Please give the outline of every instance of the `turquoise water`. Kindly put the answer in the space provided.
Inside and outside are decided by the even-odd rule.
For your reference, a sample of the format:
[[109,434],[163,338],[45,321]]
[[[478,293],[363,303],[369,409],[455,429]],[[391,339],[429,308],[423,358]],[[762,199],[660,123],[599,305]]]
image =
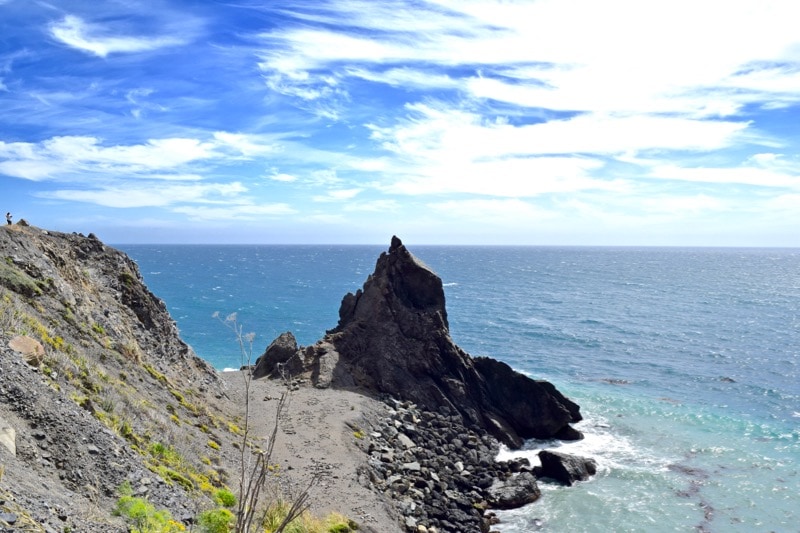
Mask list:
[[[493,356],[536,378],[547,379],[580,404],[586,420],[578,425],[587,437],[578,443],[532,442],[521,452],[535,461],[536,449],[557,447],[597,459],[600,469],[595,479],[567,488],[543,484],[544,498],[529,507],[502,514],[501,532],[699,531],[704,532],[800,531],[800,355],[800,250],[718,249],[477,247],[408,247],[443,278],[453,340],[471,354]],[[255,357],[281,332],[291,330],[302,344],[311,344],[336,325],[341,297],[361,287],[383,247],[283,246],[120,246],[137,261],[149,287],[166,302],[186,341],[217,368],[238,367],[242,359],[232,334],[211,315],[235,313],[245,332],[256,332]]]

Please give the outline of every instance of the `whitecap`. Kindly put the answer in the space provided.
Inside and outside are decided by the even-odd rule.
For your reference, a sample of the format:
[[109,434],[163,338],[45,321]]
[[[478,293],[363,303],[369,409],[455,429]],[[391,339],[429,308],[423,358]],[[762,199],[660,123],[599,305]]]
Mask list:
[[528,440],[520,450],[511,450],[502,445],[496,458],[500,461],[523,457],[528,459],[532,467],[541,464],[537,454],[540,450],[551,450],[594,459],[597,463],[599,472],[607,473],[615,469],[638,471],[663,471],[669,462],[668,458],[658,455],[645,447],[637,446],[631,439],[617,433],[609,421],[601,417],[586,419],[575,427],[583,432],[584,438],[578,441],[544,440]]

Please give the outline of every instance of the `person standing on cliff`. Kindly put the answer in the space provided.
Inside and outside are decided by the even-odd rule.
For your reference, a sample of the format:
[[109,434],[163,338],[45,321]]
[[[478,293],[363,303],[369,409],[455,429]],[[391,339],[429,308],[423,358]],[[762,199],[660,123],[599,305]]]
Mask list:
[[10,225],[12,224],[12,216],[10,212],[7,212],[6,215],[7,224]]

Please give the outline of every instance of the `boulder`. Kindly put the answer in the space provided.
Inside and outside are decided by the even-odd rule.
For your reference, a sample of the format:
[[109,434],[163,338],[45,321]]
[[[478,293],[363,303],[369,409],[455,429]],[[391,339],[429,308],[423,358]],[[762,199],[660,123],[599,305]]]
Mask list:
[[45,350],[41,343],[35,339],[25,335],[20,335],[11,339],[8,344],[9,348],[22,355],[26,362],[31,366],[38,367],[43,362],[45,355]]
[[537,500],[541,495],[535,476],[529,472],[522,472],[505,480],[496,480],[487,490],[489,508],[496,509],[514,509],[533,502]]
[[538,455],[542,465],[539,472],[539,476],[553,479],[565,485],[570,486],[576,481],[582,481],[587,479],[596,473],[597,464],[593,459],[547,450],[542,450]]
[[[292,368],[291,361],[296,355],[298,351],[298,346],[295,336],[290,332],[283,333],[272,342],[265,351],[256,361],[253,372],[253,378],[258,379],[266,376],[281,377],[282,371],[291,374],[298,372],[299,368]],[[295,366],[299,365],[300,361],[298,360]]]

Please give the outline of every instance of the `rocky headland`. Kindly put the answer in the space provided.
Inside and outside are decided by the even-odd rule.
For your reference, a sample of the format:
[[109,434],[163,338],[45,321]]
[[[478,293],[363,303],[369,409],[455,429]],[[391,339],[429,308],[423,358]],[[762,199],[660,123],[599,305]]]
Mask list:
[[442,279],[404,247],[399,238],[393,237],[389,250],[379,256],[374,271],[359,290],[342,298],[338,325],[312,346],[299,347],[290,331],[279,336],[256,362],[253,376],[308,381],[316,387],[352,390],[382,398],[388,403],[389,418],[377,421],[368,429],[369,483],[398,503],[407,531],[488,531],[495,518],[486,510],[515,508],[533,502],[540,496],[536,477],[551,477],[568,484],[595,473],[593,460],[559,455],[543,469],[532,469],[526,461],[503,463],[495,461],[500,442],[517,449],[529,438],[575,440],[583,436],[570,425],[581,420],[580,409],[548,382],[530,378],[489,357],[472,357],[457,346],[450,337]]
[[[539,498],[538,479],[551,478],[567,484],[593,474],[593,461],[569,456],[542,457],[542,467],[531,468],[527,461],[498,462],[494,460],[501,442],[514,449],[530,438],[580,439],[572,424],[581,420],[579,408],[547,382],[531,380],[492,358],[471,358],[450,339],[442,281],[395,238],[362,288],[342,300],[339,323],[314,345],[301,348],[289,331],[272,342],[253,368],[221,375],[198,357],[182,340],[163,302],[147,289],[134,261],[90,235],[50,232],[20,223],[0,229],[0,531],[127,531],[131,525],[114,513],[122,488],[171,514],[175,527],[196,527],[196,516],[215,505],[213,495],[220,487],[236,490],[245,427],[249,446],[259,450],[275,426],[281,430],[276,435],[274,490],[289,494],[312,479],[311,508],[315,513],[342,512],[362,530],[379,533],[489,531],[495,521],[491,510],[518,507]],[[292,398],[286,410],[278,414],[273,405],[284,390]],[[251,419],[244,419],[244,404],[250,404]],[[250,372],[258,379],[243,387]]]

